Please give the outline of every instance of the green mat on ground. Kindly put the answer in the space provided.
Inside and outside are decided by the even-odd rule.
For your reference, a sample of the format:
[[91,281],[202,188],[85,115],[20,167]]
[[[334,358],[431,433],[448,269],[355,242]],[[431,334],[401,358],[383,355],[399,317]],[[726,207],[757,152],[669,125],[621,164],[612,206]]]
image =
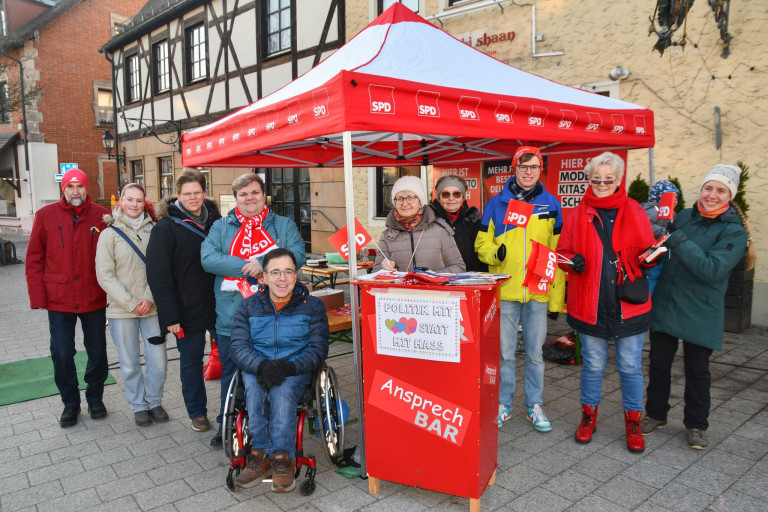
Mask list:
[[[53,364],[50,356],[8,363],[0,364],[0,406],[56,395],[60,392],[54,383]],[[75,361],[81,391],[87,386],[84,379],[84,374],[87,362],[87,355],[85,351],[78,351],[75,356]],[[116,384],[114,378],[109,374],[104,385]]]

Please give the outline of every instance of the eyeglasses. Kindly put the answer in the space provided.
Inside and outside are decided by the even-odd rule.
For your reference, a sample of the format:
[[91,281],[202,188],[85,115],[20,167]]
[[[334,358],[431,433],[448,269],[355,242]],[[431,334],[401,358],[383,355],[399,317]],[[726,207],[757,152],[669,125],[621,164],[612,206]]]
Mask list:
[[540,171],[542,166],[538,165],[525,165],[519,164],[518,163],[517,168],[520,172],[527,173],[536,173]]
[[463,195],[461,191],[455,191],[451,192],[445,190],[441,192],[441,197],[445,199],[447,199],[451,197],[451,196],[456,199],[459,199],[463,197]]
[[290,269],[284,271],[276,270],[272,270],[267,273],[274,279],[279,279],[280,277],[284,277],[290,279],[296,276],[296,270]]
[[405,202],[405,203],[412,204],[418,199],[418,197],[414,195],[407,195],[409,196],[401,197],[403,196],[395,197],[394,200],[395,204],[399,205]]
[[193,192],[183,193],[179,194],[179,196],[187,198],[192,197],[199,197],[205,195],[205,191],[201,191],[197,192]]
[[611,185],[615,183],[617,179],[602,179],[604,180],[596,179],[590,179],[590,184],[598,186],[602,184],[607,185]]

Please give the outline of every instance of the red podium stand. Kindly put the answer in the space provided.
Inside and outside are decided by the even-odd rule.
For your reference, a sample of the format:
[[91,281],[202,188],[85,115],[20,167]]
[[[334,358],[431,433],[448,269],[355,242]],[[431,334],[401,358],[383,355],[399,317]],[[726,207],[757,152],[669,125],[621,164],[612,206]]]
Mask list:
[[500,307],[499,284],[472,287],[358,281],[361,290],[362,332],[362,358],[364,389],[366,456],[370,493],[377,494],[381,479],[469,498],[471,510],[479,510],[481,497],[486,487],[494,483],[497,464]]

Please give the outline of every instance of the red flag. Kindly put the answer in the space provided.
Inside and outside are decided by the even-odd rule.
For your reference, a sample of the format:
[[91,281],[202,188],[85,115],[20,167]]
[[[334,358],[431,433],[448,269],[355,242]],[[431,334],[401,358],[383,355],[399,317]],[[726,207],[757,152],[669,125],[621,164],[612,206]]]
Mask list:
[[548,294],[549,281],[545,278],[541,278],[541,277],[529,271],[526,273],[526,277],[523,283],[523,286],[528,288],[531,293],[542,294]]
[[534,210],[534,205],[522,201],[514,200],[510,200],[504,219],[504,224],[509,224],[518,227],[526,227]]
[[[557,254],[548,247],[535,241],[532,241],[533,249],[526,267],[535,274],[545,279],[549,282],[554,282],[556,273],[557,263]],[[533,265],[530,264],[533,259]]]
[[657,219],[674,219],[674,209],[676,196],[676,192],[666,192],[661,195],[658,212]]
[[[345,260],[349,259],[348,237],[347,226],[345,226],[329,237],[328,240],[331,244],[343,258]],[[363,227],[355,217],[355,228],[356,246],[355,251],[358,251],[369,243],[373,239],[370,235]]]

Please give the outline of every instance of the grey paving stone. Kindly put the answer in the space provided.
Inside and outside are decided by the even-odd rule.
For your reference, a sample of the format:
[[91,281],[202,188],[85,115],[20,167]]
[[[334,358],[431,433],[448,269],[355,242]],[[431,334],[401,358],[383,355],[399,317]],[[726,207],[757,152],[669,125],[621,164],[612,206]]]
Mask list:
[[654,488],[659,489],[665,486],[683,471],[649,459],[645,459],[633,464],[626,468],[622,474],[632,479]]
[[50,451],[59,448],[70,446],[70,443],[65,436],[62,436],[49,439],[44,439],[34,442],[25,441],[24,443],[19,445],[20,453],[23,458],[25,458]]
[[168,464],[162,458],[155,454],[148,454],[148,455],[132,458],[119,462],[114,462],[111,466],[117,475],[121,478],[139,473],[150,471],[154,469],[166,466]]
[[569,470],[561,473],[546,480],[541,487],[562,497],[575,502],[594,491],[602,482],[576,471]]
[[122,447],[134,445],[146,439],[137,431],[134,430],[122,433],[103,438],[96,441],[102,451],[106,452],[112,450]]
[[[227,512],[247,512],[262,511],[285,510],[290,510],[278,507],[264,495],[259,495],[247,501],[241,502],[229,507],[218,509]],[[304,504],[291,510],[312,512],[319,510],[310,504]]]
[[2,450],[0,450],[0,464],[7,463],[20,459],[21,457],[19,448],[17,446],[13,446]]
[[171,463],[181,462],[185,460],[190,459],[198,455],[205,454],[210,452],[213,450],[206,443],[202,443],[202,439],[196,442],[192,442],[166,448],[158,452],[158,455],[162,457],[166,462]]
[[24,458],[5,464],[0,464],[0,478],[3,478],[17,474],[23,473],[29,471],[46,466],[50,464],[50,460],[46,452],[32,457]]
[[133,456],[125,446],[119,446],[117,448],[105,451],[94,453],[81,458],[81,462],[86,470],[97,468],[123,461],[128,460],[133,458]]
[[137,457],[143,456],[149,454],[156,454],[156,453],[169,448],[174,448],[178,447],[177,443],[168,435],[161,436],[149,439],[145,439],[133,444],[127,446],[133,455]]
[[618,475],[595,490],[594,494],[611,501],[618,505],[632,509],[638,506],[655,493],[657,489],[622,475]]
[[707,511],[720,512],[730,511],[749,512],[764,512],[768,502],[764,499],[760,499],[745,495],[735,491],[729,490],[720,496],[714,499],[713,503],[708,507]]
[[150,470],[146,473],[156,485],[161,485],[182,479],[186,477],[203,471],[199,465],[193,461],[182,462],[167,464],[158,468]]
[[768,489],[765,484],[766,480],[766,474],[761,473],[754,471],[750,471],[742,476],[727,490],[729,491],[747,495],[764,501],[764,502],[768,503]]
[[101,484],[117,480],[118,477],[112,468],[108,467],[99,468],[75,475],[64,477],[59,480],[66,494],[69,494],[74,492],[92,487],[96,487]]
[[150,478],[145,474],[140,474],[101,484],[96,486],[96,490],[102,500],[106,502],[110,501],[144,491],[151,489],[155,486]]
[[[331,512],[354,511],[362,508],[375,502],[376,498],[362,491],[355,487],[349,487],[330,493],[318,499],[312,500],[312,505],[324,512]],[[272,499],[277,502],[277,497]]]
[[188,497],[194,495],[194,491],[181,479],[143,490],[132,493],[141,510],[149,510],[163,505],[170,504]]
[[735,478],[739,477],[754,465],[754,461],[724,451],[719,448],[712,448],[706,453],[697,464],[715,471],[719,471]]
[[36,506],[39,512],[52,512],[77,511],[102,503],[96,492],[93,488],[88,488],[77,492],[71,493],[52,500],[40,503]]
[[0,496],[3,495],[12,493],[30,487],[28,479],[24,473],[20,473],[4,478],[0,479]]
[[546,450],[530,457],[526,460],[526,465],[550,476],[556,475],[568,469],[580,460],[569,455],[550,450]]
[[549,491],[541,487],[536,487],[507,504],[507,508],[517,511],[524,512],[528,512],[539,508],[543,505],[547,511],[559,511],[569,509],[573,504],[573,502],[559,495]]
[[219,486],[220,487],[202,491],[195,491],[192,496],[176,501],[172,505],[180,512],[194,512],[220,510],[224,508],[238,504],[238,502],[226,488]]
[[606,482],[626,469],[627,464],[605,455],[601,451],[591,455],[574,466],[574,469],[586,475],[596,479],[602,482]]
[[416,512],[424,510],[429,507],[425,504],[420,502],[401,493],[395,493],[361,508],[361,512],[393,512],[412,511]]
[[63,490],[57,481],[52,483],[25,488],[2,496],[0,496],[0,510],[7,511],[13,511],[36,505],[40,503],[54,499],[63,495]]
[[748,439],[734,434],[721,441],[718,447],[723,450],[755,461],[765,456],[768,451],[768,443]]
[[85,509],[89,512],[137,512],[141,510],[132,496],[125,496],[125,497],[104,503]]
[[100,453],[101,451],[99,447],[96,443],[82,443],[74,446],[69,446],[49,451],[48,454],[50,457],[52,463],[56,463],[60,462],[69,461],[87,456],[96,453]]
[[523,464],[508,469],[497,474],[496,483],[495,485],[499,485],[519,495],[524,493],[548,480],[549,476],[537,470],[530,467]]
[[571,506],[568,511],[575,512],[621,512],[631,510],[627,508],[618,506],[618,505],[599,496],[591,495],[585,497]]
[[688,487],[677,482],[673,482],[668,485],[649,498],[649,502],[674,510],[682,512],[695,511],[702,511],[711,503],[712,499],[710,495],[696,491],[692,488]]
[[56,480],[69,475],[73,475],[83,473],[84,469],[79,460],[61,462],[44,466],[27,472],[30,483],[33,486]]
[[191,488],[197,493],[208,491],[212,489],[221,488],[225,487],[226,477],[228,470],[225,468],[213,468],[187,476],[184,479]]

